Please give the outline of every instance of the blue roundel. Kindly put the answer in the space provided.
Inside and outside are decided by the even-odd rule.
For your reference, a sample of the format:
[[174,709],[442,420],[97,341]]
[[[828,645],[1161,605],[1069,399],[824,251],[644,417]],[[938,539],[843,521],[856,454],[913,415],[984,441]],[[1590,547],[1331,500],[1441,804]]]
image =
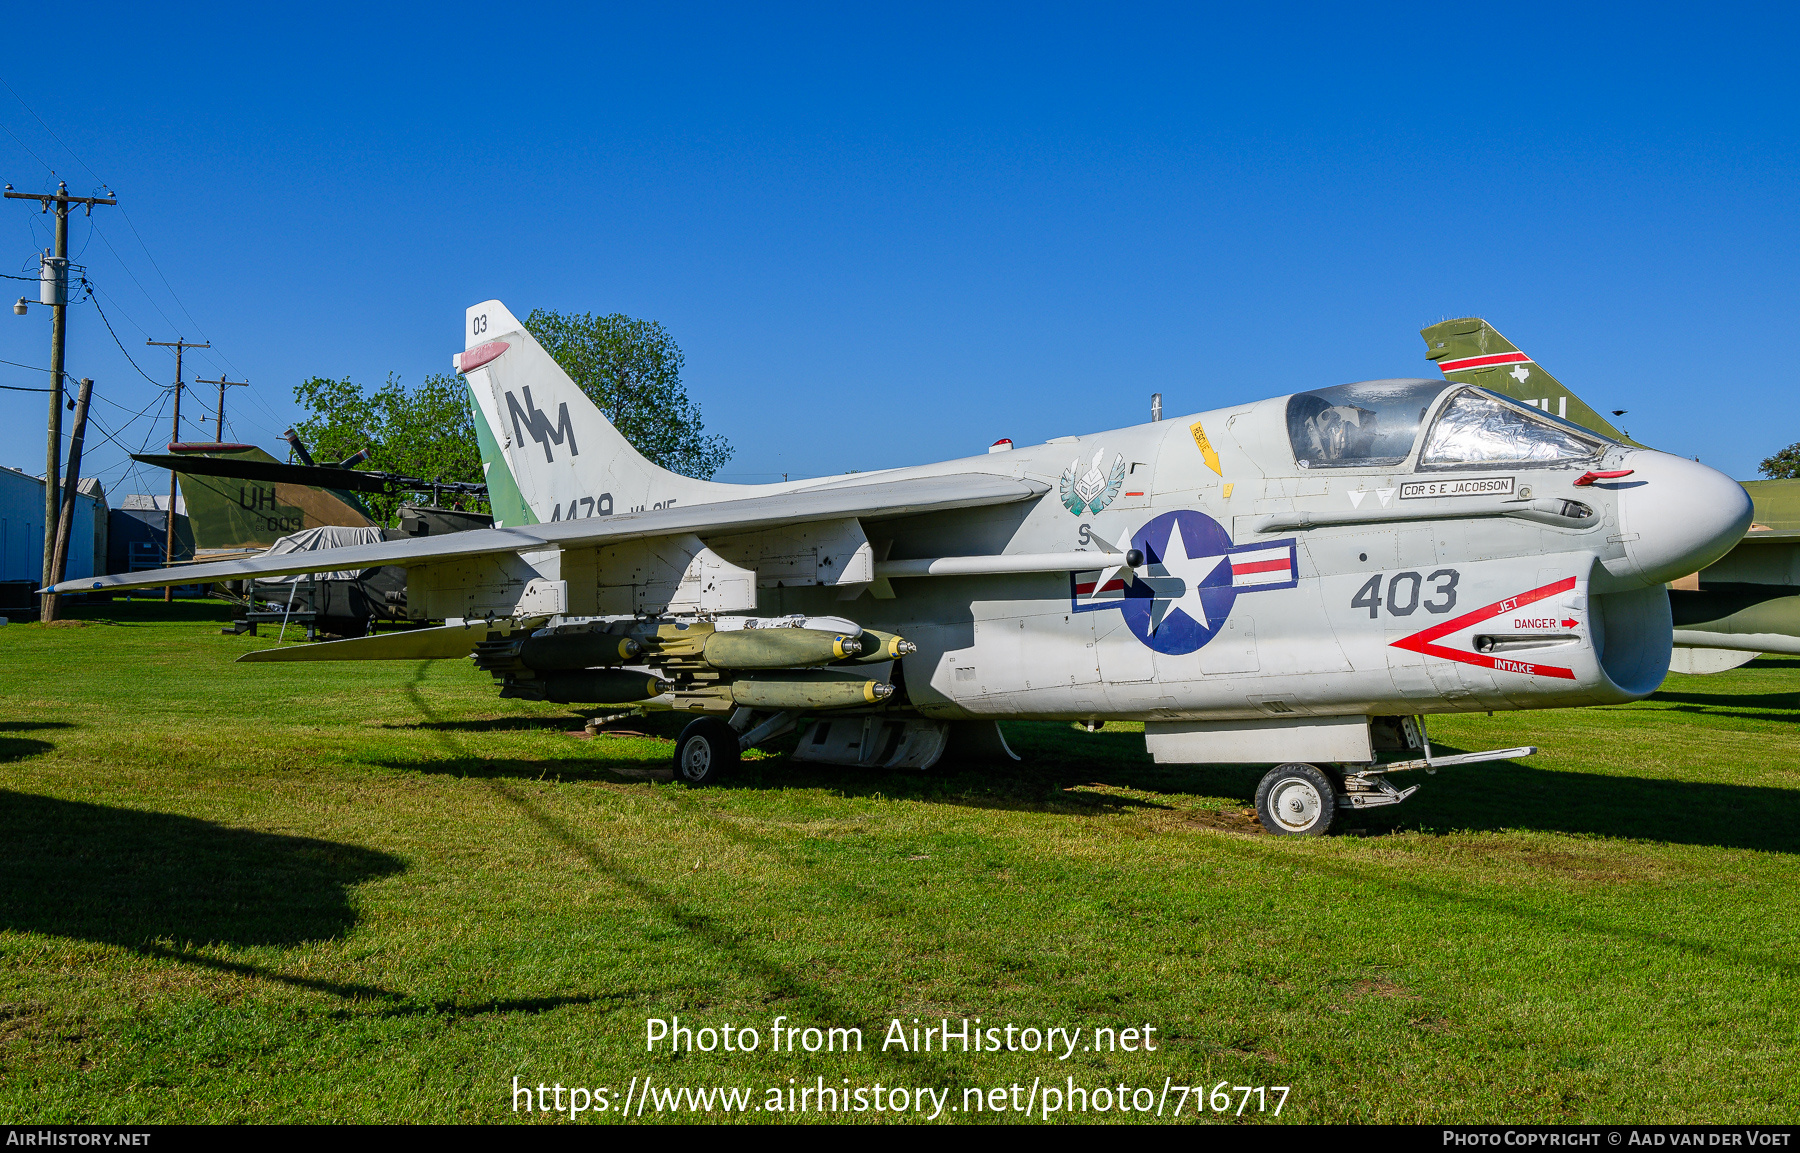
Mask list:
[[1154,650],[1169,655],[1183,655],[1197,651],[1212,640],[1225,623],[1236,597],[1232,576],[1230,536],[1217,522],[1199,511],[1179,510],[1160,515],[1144,525],[1132,538],[1132,547],[1142,551],[1145,560],[1126,589],[1120,606],[1126,625],[1136,637]]

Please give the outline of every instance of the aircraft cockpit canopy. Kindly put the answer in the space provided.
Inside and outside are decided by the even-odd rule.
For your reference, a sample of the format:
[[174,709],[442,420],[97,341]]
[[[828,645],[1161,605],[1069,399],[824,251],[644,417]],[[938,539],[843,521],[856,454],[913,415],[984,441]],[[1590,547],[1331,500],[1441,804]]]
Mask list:
[[1488,467],[1501,464],[1540,465],[1586,462],[1598,457],[1608,441],[1572,423],[1536,409],[1523,407],[1483,388],[1464,387],[1446,402],[1433,424],[1420,454],[1420,470],[1441,470]]
[[1445,388],[1445,381],[1398,379],[1345,384],[1293,395],[1287,403],[1287,424],[1297,464],[1302,468],[1366,467],[1403,464],[1409,456],[1426,412]]
[[1428,413],[1439,408],[1419,453],[1419,470],[1448,470],[1509,465],[1553,465],[1594,460],[1613,442],[1576,424],[1486,390],[1437,380],[1397,379],[1347,384],[1291,395],[1285,415],[1296,462],[1302,469],[1397,466],[1407,462]]

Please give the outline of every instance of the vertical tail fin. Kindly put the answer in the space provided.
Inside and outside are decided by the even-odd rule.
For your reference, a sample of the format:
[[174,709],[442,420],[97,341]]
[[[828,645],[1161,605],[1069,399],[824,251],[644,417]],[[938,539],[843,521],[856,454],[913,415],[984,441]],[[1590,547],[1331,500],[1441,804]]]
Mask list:
[[456,369],[467,379],[496,526],[503,526],[564,520],[727,498],[742,487],[684,477],[657,466],[639,454],[502,303],[492,300],[468,308],[465,323],[465,351],[456,358]]
[[[198,553],[255,551],[271,547],[279,538],[304,529],[333,526],[369,527],[377,524],[364,503],[354,492],[279,482],[263,482],[176,471]],[[171,455],[185,457],[212,457],[271,464],[278,463],[274,457],[250,444],[170,444]]]
[[1481,318],[1465,318],[1440,322],[1420,331],[1427,345],[1426,357],[1436,363],[1446,378],[1495,391],[1544,410],[1625,443],[1635,443]]

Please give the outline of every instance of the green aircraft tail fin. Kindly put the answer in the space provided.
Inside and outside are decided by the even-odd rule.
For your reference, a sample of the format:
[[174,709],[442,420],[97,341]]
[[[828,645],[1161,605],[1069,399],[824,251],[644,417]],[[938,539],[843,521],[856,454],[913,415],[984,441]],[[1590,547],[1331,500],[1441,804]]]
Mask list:
[[1435,362],[1448,379],[1485,388],[1516,399],[1620,441],[1637,444],[1479,317],[1443,321],[1420,330],[1427,346],[1427,358]]
[[[266,483],[178,472],[177,476],[198,549],[203,552],[233,550],[258,551],[270,547],[279,538],[304,529],[329,525],[366,526],[376,524],[363,502],[352,492],[283,483]],[[170,445],[171,452],[180,455],[223,457],[277,464],[276,458],[251,445],[220,443]]]

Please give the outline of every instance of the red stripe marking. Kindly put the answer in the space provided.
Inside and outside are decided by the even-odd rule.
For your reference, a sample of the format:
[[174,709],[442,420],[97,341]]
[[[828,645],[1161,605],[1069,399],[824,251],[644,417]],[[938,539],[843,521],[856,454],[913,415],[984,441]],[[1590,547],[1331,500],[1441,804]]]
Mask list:
[[[1124,580],[1116,578],[1108,582],[1100,591],[1105,592],[1117,590],[1122,590],[1125,586]],[[1076,586],[1076,594],[1090,594],[1094,592],[1094,581],[1083,584],[1079,582]]]
[[1141,491],[1136,492],[1126,492],[1125,495],[1129,497],[1138,496],[1142,496],[1145,494]]
[[1286,557],[1281,559],[1232,565],[1233,576],[1289,569],[1289,561]]
[[1464,358],[1439,363],[1440,369],[1446,373],[1459,370],[1500,364],[1517,363],[1533,363],[1525,353],[1515,352]]
[[1431,643],[1440,637],[1485,620],[1574,588],[1576,579],[1572,576],[1562,580],[1489,605],[1394,642],[1390,646],[1497,670],[1574,680],[1574,672],[1569,668],[1545,665],[1451,649]]

